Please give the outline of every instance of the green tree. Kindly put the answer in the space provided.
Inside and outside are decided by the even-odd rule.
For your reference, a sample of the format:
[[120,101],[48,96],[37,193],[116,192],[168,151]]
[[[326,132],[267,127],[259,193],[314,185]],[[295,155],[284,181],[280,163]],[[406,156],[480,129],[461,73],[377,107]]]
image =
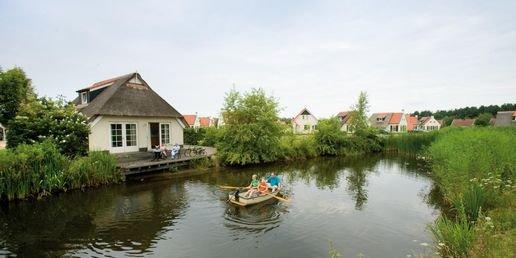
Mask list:
[[25,73],[21,68],[16,67],[4,72],[0,68],[0,123],[6,125],[9,121],[15,117],[22,103],[32,96],[34,95],[31,85],[30,86],[31,81],[27,77]]
[[318,125],[318,130],[316,131],[314,136],[318,153],[321,155],[337,155],[342,153],[344,148],[346,144],[346,137],[342,131],[340,131],[341,124],[338,118],[332,117],[334,118],[319,120]]
[[360,94],[357,102],[352,108],[350,119],[350,127],[351,131],[356,132],[365,131],[368,127],[367,115],[368,109],[368,102],[367,93],[365,92],[360,92]]
[[63,99],[54,100],[45,98],[41,98],[30,102],[23,106],[19,111],[17,116],[11,120],[7,140],[7,148],[14,148],[21,144],[30,144],[43,141],[48,139],[55,143],[63,154],[70,156],[82,155],[86,154],[88,147],[88,142],[89,128],[87,124],[87,119],[82,114],[77,112],[73,104],[65,102]]
[[278,102],[271,96],[267,96],[262,89],[254,89],[247,93],[241,94],[234,90],[230,91],[226,96],[222,112],[224,118],[225,126],[221,133],[221,139],[218,145],[218,152],[223,162],[228,164],[243,165],[274,161],[278,159],[281,153],[279,146],[281,135],[282,137],[282,127],[278,120]]
[[483,113],[482,115],[481,113],[475,121],[475,125],[480,126],[489,126],[490,124],[490,119],[492,118],[492,114],[488,113]]

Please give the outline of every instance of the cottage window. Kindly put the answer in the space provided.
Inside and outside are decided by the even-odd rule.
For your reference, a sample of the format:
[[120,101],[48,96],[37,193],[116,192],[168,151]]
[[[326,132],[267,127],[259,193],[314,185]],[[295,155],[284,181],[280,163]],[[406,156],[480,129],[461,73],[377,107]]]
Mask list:
[[170,124],[161,124],[161,144],[170,144]]
[[126,146],[136,146],[137,144],[136,135],[136,124],[127,124],[125,125],[126,133]]
[[307,131],[311,128],[310,127],[309,125],[304,125],[304,130]]
[[88,103],[88,93],[86,92],[82,92],[81,95],[81,103],[84,104]]
[[122,125],[123,124],[111,124],[111,146],[114,147],[121,147],[123,146]]

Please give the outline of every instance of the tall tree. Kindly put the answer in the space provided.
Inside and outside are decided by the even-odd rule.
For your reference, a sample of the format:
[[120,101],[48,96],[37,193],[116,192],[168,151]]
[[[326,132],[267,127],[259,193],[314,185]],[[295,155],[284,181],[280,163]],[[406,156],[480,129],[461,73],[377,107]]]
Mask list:
[[368,100],[367,93],[365,92],[360,92],[359,97],[357,102],[352,108],[350,119],[350,129],[354,132],[360,132],[366,130],[368,127],[367,115],[368,109]]
[[34,95],[31,85],[31,81],[27,77],[25,73],[21,68],[16,67],[4,72],[0,69],[0,123],[4,124],[8,124],[9,121],[15,117],[19,109],[23,102]]
[[222,112],[225,124],[218,147],[218,152],[223,162],[230,164],[242,165],[273,161],[277,160],[280,154],[279,145],[280,138],[283,134],[281,125],[278,121],[278,102],[271,96],[267,96],[262,89],[254,89],[247,93],[241,94],[234,90],[230,91],[226,97]]

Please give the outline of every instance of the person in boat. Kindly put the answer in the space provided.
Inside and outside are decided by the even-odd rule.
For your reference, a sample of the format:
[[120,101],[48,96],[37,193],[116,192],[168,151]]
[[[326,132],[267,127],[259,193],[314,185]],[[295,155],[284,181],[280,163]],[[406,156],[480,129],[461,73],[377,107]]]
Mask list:
[[257,175],[252,175],[252,180],[250,184],[247,188],[249,189],[245,194],[246,197],[249,198],[253,195],[253,194],[258,193],[258,187],[260,183],[257,178]]
[[259,185],[258,186],[258,192],[263,195],[264,194],[268,192],[268,187],[266,179],[263,177],[262,177]]
[[281,181],[280,183],[280,178],[273,173],[272,172],[268,178],[267,177],[267,182],[268,188],[269,188],[273,191],[280,187]]

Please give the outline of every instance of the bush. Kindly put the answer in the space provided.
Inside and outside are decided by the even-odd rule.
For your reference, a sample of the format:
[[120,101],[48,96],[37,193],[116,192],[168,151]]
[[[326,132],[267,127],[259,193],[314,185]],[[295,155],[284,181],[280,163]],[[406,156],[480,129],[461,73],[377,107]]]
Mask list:
[[99,151],[92,151],[87,156],[76,159],[71,163],[70,168],[65,174],[65,180],[70,188],[79,188],[103,185],[113,183],[117,183],[123,180],[123,176],[117,168],[117,163],[116,158],[108,153]]
[[282,158],[287,160],[298,159],[302,159],[309,158],[317,156],[317,152],[315,140],[313,135],[295,135],[292,133],[288,133],[281,138],[280,145],[281,152]]
[[196,129],[191,127],[189,128],[185,128],[183,132],[184,142],[184,144],[191,145],[198,145],[199,141],[203,138],[203,132],[202,128]]
[[214,147],[219,143],[221,138],[224,133],[222,128],[210,127],[206,127],[208,128],[204,128],[204,133],[198,143],[203,146],[209,146]]
[[325,119],[319,120],[317,130],[314,136],[317,150],[320,155],[338,155],[343,153],[345,148],[350,146],[349,142],[347,141],[346,136],[340,129],[341,125],[339,119],[334,117],[335,118]]
[[7,148],[15,148],[19,145],[36,143],[48,140],[53,141],[61,152],[70,157],[84,155],[88,152],[88,143],[89,129],[86,118],[82,114],[77,112],[73,104],[67,103],[63,100],[54,100],[44,98],[32,101],[23,107],[18,114],[9,124],[9,132],[7,135]]

